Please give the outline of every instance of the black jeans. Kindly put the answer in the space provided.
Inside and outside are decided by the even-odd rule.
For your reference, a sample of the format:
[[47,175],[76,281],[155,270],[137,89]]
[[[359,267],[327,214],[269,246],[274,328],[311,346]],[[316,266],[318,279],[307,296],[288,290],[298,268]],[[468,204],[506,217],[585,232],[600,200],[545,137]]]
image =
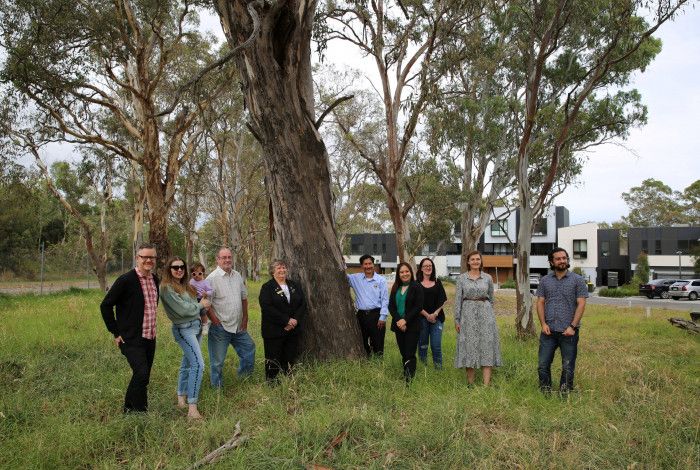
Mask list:
[[540,341],[538,357],[538,365],[539,385],[541,390],[546,391],[551,390],[552,386],[551,371],[551,367],[557,347],[561,350],[562,364],[562,369],[559,387],[561,392],[573,391],[575,366],[577,353],[577,346],[579,338],[579,331],[577,330],[573,336],[566,336],[561,332],[556,332],[552,331],[550,335],[540,334]]
[[380,312],[380,308],[370,310],[357,310],[357,317],[362,335],[363,344],[368,358],[373,354],[382,357],[384,349],[385,328],[378,328],[377,324],[379,320]]
[[410,330],[405,332],[399,331],[395,331],[397,343],[399,349],[402,357],[402,364],[406,381],[410,381],[415,376],[417,360],[416,355],[417,348],[420,331],[412,331]]
[[264,338],[265,371],[266,379],[270,381],[274,380],[281,371],[288,374],[296,361],[298,354],[299,334],[273,338]]
[[141,337],[127,340],[120,345],[121,353],[125,356],[132,370],[132,376],[126,391],[123,412],[140,411],[146,412],[148,407],[147,392],[147,387],[149,383],[151,370],[154,358],[156,346],[156,339],[146,339]]

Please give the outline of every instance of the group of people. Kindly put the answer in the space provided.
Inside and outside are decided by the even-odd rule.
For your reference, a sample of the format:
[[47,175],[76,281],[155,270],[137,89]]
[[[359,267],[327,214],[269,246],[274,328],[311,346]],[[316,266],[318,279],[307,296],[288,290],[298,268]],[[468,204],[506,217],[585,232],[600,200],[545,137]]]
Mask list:
[[[253,373],[256,346],[248,331],[248,309],[247,288],[240,274],[232,268],[232,252],[223,246],[216,255],[217,268],[205,278],[205,267],[197,262],[190,271],[182,258],[175,256],[166,261],[162,282],[155,273],[157,254],[152,244],[138,246],[135,268],[119,277],[110,288],[100,306],[102,318],[133,371],[125,396],[123,412],[147,411],[147,390],[156,347],[156,311],[159,300],[172,324],[172,334],[183,353],[177,384],[177,405],[188,409],[188,418],[201,419],[197,405],[204,369],[201,341],[203,327],[207,322],[211,387],[223,387],[223,365],[230,344],[239,356],[238,376],[246,377]],[[442,336],[447,296],[430,257],[420,261],[415,277],[411,264],[400,262],[390,291],[384,277],[376,273],[374,259],[370,254],[360,257],[362,272],[346,275],[354,294],[363,345],[368,357],[382,357],[384,349],[385,326],[389,315],[400,353],[405,380],[409,382],[416,375],[417,357],[426,364],[429,347],[435,368],[442,368]],[[572,390],[580,321],[585,307],[586,285],[581,277],[568,271],[568,253],[557,247],[549,256],[552,273],[542,278],[537,293],[537,309],[541,327],[538,367],[540,387],[545,393],[551,390],[551,365],[556,349],[560,347],[562,358],[561,391]],[[469,269],[457,278],[454,317],[457,336],[455,367],[465,369],[468,383],[473,385],[477,369],[482,369],[484,385],[490,384],[492,368],[502,364],[499,337],[493,309],[494,285],[491,276],[484,272],[481,253],[474,251],[467,255]],[[307,314],[305,297],[301,286],[287,278],[288,268],[284,261],[273,260],[269,272],[272,278],[260,288],[261,330],[264,346],[266,379],[273,384],[281,373],[289,374],[299,354],[299,339]]]
[[[443,368],[442,335],[445,318],[443,308],[447,301],[447,296],[441,281],[437,278],[433,261],[426,257],[418,264],[415,279],[411,264],[401,263],[397,266],[396,278],[389,292],[384,277],[375,272],[374,259],[371,255],[363,255],[360,259],[362,272],[348,275],[349,282],[355,293],[358,321],[361,329],[364,349],[369,357],[383,355],[385,326],[388,315],[392,316],[390,328],[395,334],[401,357],[405,380],[409,381],[416,375],[417,357],[426,364],[429,347],[432,354],[433,365],[437,368]],[[494,287],[492,277],[482,271],[483,264],[479,251],[472,251],[468,256],[469,270],[458,277],[456,287],[455,316],[455,328],[458,333],[455,366],[466,369],[468,384],[474,383],[476,369],[482,368],[485,385],[490,384],[491,368],[501,365],[501,357],[498,331],[492,306],[494,301]]]
[[253,373],[255,358],[255,343],[247,331],[248,317],[247,289],[241,275],[232,268],[232,254],[228,248],[221,248],[216,255],[217,268],[204,279],[204,266],[196,264],[192,267],[190,280],[187,264],[182,258],[175,256],[166,261],[162,282],[155,273],[157,254],[155,246],[146,243],[138,246],[135,268],[120,276],[110,288],[100,306],[102,317],[116,344],[132,368],[132,376],[126,391],[123,412],[146,411],[148,407],[147,391],[156,345],[156,309],[160,298],[166,314],[172,323],[172,335],[184,353],[178,377],[177,396],[178,407],[188,408],[188,417],[198,420],[202,417],[197,407],[204,369],[204,361],[200,345],[203,325],[208,322],[208,348],[210,363],[210,378],[212,387],[221,387],[223,383],[223,367],[229,345],[233,346],[239,358],[238,376],[245,377]]
[[[448,299],[441,281],[436,276],[434,262],[426,257],[418,264],[415,279],[411,264],[399,263],[391,290],[387,290],[386,279],[375,271],[375,259],[367,254],[360,257],[362,272],[347,275],[348,280],[354,292],[358,323],[361,329],[363,346],[368,357],[382,357],[384,349],[385,327],[389,313],[392,317],[390,328],[395,334],[402,361],[404,376],[407,382],[414,378],[417,362],[416,353],[423,363],[427,362],[428,347],[431,349],[433,363],[436,368],[442,368],[442,335],[445,318],[443,308]],[[548,258],[552,272],[542,278],[536,293],[536,305],[541,329],[538,362],[539,387],[547,395],[552,390],[551,367],[556,350],[561,349],[562,371],[559,388],[562,393],[572,391],[580,324],[588,294],[586,283],[582,276],[569,271],[569,255],[565,249],[556,246],[549,254]],[[491,276],[483,271],[482,254],[476,250],[467,254],[468,269],[457,278],[455,291],[454,318],[457,336],[454,366],[465,369],[468,385],[474,384],[477,369],[482,369],[483,384],[490,385],[493,368],[502,364],[498,329],[493,308],[494,300],[494,284]]]

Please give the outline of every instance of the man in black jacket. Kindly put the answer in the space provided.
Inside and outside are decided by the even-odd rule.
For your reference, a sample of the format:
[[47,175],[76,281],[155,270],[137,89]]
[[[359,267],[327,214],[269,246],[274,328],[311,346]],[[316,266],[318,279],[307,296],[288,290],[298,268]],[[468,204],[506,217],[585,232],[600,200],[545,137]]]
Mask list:
[[102,316],[108,330],[113,334],[115,343],[127,360],[132,370],[132,377],[127,389],[124,404],[124,412],[139,411],[147,412],[147,389],[156,346],[156,311],[158,300],[158,279],[153,272],[156,264],[156,248],[150,244],[142,244],[137,248],[136,267],[118,278],[107,293],[100,307]]

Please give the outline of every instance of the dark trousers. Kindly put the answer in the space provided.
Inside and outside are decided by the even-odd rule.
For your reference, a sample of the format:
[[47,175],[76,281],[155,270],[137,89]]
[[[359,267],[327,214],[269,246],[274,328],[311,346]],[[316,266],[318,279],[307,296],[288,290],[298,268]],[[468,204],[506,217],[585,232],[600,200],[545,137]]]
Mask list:
[[379,320],[380,312],[380,308],[370,310],[357,310],[357,317],[362,335],[363,345],[368,357],[374,354],[382,357],[384,349],[385,328],[378,328],[377,324]]
[[574,382],[574,375],[577,352],[577,346],[579,338],[579,332],[577,329],[575,335],[571,336],[566,336],[559,332],[551,332],[551,335],[540,334],[540,340],[538,358],[538,367],[539,385],[541,390],[547,391],[552,389],[551,367],[557,347],[561,350],[562,364],[562,369],[559,387],[562,392],[573,390]]
[[292,367],[296,361],[298,355],[299,335],[295,335],[273,338],[264,338],[265,372],[267,381],[273,381],[281,371],[286,374],[290,373]]
[[126,358],[132,370],[132,376],[126,391],[123,412],[139,411],[146,412],[148,407],[147,392],[147,387],[149,383],[151,370],[154,358],[156,346],[156,342],[155,338],[151,340],[140,337],[128,340],[120,345],[121,352]]
[[406,381],[410,381],[415,375],[417,359],[416,356],[418,341],[420,333],[419,331],[412,331],[410,330],[405,332],[395,331],[397,343],[399,349],[402,357],[402,364]]

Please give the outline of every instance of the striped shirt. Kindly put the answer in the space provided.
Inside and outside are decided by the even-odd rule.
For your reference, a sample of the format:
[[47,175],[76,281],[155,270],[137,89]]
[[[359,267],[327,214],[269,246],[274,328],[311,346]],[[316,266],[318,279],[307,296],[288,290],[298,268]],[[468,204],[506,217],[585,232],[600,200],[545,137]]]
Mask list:
[[144,314],[142,328],[142,337],[148,339],[154,339],[156,336],[156,312],[158,300],[158,296],[156,286],[152,274],[145,275],[141,273],[136,269],[137,276],[139,280],[144,297]]
[[247,289],[240,274],[233,269],[227,274],[222,268],[218,267],[207,277],[212,289],[211,300],[213,308],[224,329],[230,333],[238,333],[241,326],[243,315],[243,310],[242,301],[247,299]]
[[572,322],[576,311],[578,298],[588,298],[588,293],[586,283],[582,276],[572,272],[568,272],[559,280],[553,271],[541,278],[536,295],[545,299],[545,322],[553,332],[564,332]]

